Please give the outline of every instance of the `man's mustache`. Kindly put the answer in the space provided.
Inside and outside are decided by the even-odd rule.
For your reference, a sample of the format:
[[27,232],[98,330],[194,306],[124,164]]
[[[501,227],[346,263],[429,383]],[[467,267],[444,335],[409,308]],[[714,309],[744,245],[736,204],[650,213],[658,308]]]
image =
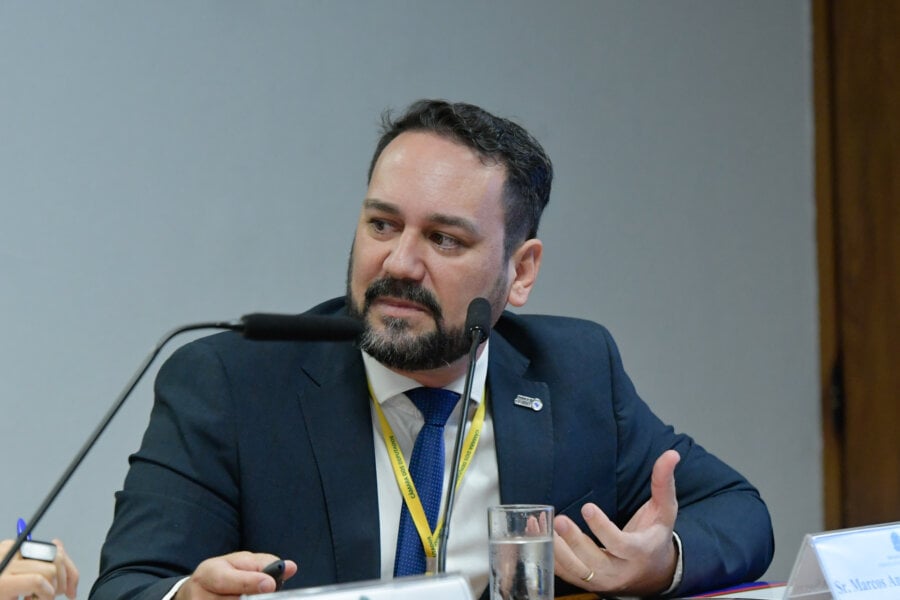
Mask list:
[[432,293],[418,284],[408,280],[389,278],[384,278],[373,281],[365,292],[363,314],[367,313],[372,303],[380,297],[391,297],[409,301],[420,305],[427,309],[438,322],[442,319],[442,311],[436,299]]

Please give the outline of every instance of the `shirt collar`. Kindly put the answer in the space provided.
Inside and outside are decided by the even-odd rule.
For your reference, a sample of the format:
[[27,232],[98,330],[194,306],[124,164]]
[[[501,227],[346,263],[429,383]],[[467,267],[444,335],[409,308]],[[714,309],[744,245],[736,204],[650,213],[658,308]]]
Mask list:
[[[386,367],[366,352],[361,351],[366,373],[371,390],[380,404],[411,389],[422,387],[421,384],[412,379],[399,374]],[[480,402],[484,393],[487,373],[489,349],[489,340],[476,362],[471,391],[471,401]],[[443,388],[462,394],[465,383],[465,374]]]

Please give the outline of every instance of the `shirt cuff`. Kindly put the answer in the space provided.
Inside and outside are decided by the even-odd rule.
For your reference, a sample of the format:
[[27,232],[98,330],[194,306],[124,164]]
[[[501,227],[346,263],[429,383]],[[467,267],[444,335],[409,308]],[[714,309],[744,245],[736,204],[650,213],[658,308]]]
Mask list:
[[673,538],[676,546],[677,560],[676,567],[672,583],[663,593],[664,596],[671,593],[681,584],[683,577],[683,561],[682,544],[680,538],[677,533],[673,532]]
[[161,600],[171,600],[177,593],[180,588],[190,577],[185,577],[175,583],[173,587],[169,591]]

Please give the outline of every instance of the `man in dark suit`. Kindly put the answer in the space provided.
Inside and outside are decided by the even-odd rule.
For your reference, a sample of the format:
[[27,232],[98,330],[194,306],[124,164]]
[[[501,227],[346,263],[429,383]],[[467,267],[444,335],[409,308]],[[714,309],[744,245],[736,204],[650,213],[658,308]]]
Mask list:
[[[420,100],[397,121],[388,121],[370,166],[369,183],[351,253],[346,298],[326,302],[313,312],[358,317],[366,326],[359,342],[251,342],[229,333],[205,338],[179,349],[160,371],[151,421],[118,498],[92,598],[216,598],[274,590],[274,581],[260,570],[278,556],[286,559],[287,586],[308,586],[421,573],[433,551],[426,540],[435,532],[437,515],[424,508],[427,524],[413,518],[418,500],[404,474],[416,471],[417,437],[431,426],[446,441],[453,440],[469,341],[464,325],[469,301],[479,296],[489,300],[494,329],[479,350],[470,416],[472,458],[460,481],[446,567],[466,573],[477,596],[487,583],[486,507],[498,503],[546,503],[556,507],[554,546],[558,592],[580,589],[624,595],[684,594],[756,578],[766,570],[774,551],[769,514],[755,489],[736,472],[655,417],[635,392],[608,331],[592,322],[555,317],[518,316],[503,310],[524,305],[541,268],[542,244],[536,237],[539,217],[549,198],[553,167],[540,145],[521,127],[470,105]],[[422,422],[438,400],[420,400],[422,387],[448,400],[446,425]],[[438,483],[436,503],[450,484],[445,471],[443,488]],[[416,522],[410,539],[404,521]]]

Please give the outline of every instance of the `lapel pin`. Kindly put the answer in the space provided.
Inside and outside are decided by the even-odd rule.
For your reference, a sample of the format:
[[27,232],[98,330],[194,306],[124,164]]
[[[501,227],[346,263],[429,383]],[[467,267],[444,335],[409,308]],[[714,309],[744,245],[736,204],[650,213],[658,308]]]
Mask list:
[[514,400],[514,404],[521,407],[530,408],[534,411],[540,411],[543,407],[543,402],[539,398],[531,397],[519,394]]

